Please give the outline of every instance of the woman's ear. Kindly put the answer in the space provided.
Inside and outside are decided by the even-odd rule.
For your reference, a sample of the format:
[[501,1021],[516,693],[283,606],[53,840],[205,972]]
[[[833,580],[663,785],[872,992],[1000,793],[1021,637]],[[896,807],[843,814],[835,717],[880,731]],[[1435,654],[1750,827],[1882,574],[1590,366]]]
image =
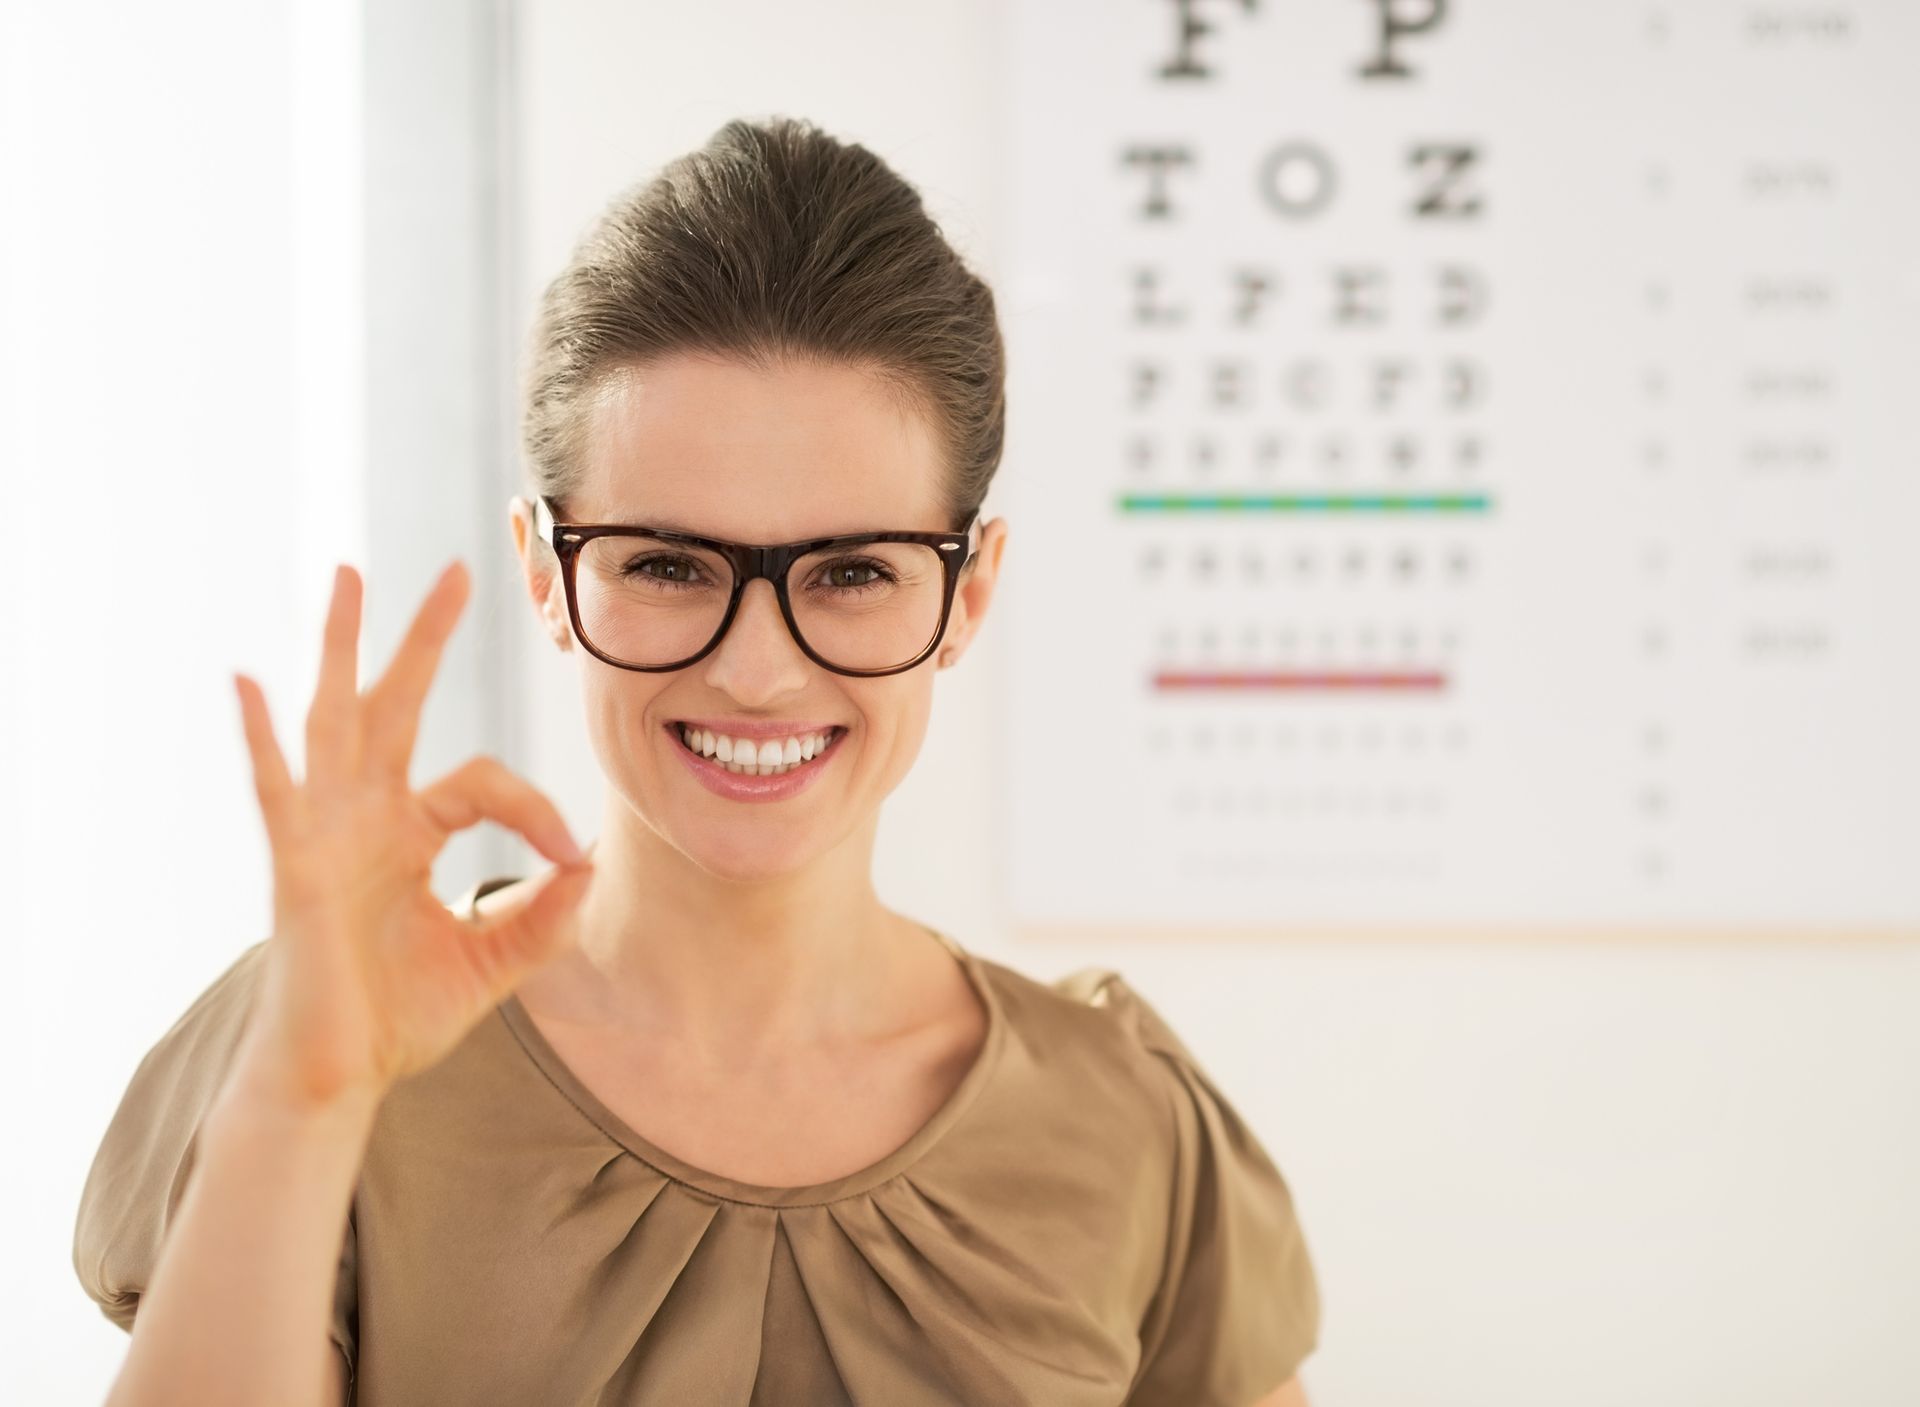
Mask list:
[[543,631],[561,651],[571,651],[574,643],[566,606],[565,587],[560,575],[560,565],[549,544],[534,535],[531,501],[517,494],[509,503],[510,529],[528,593],[540,617]]
[[956,662],[980,627],[993,597],[1008,533],[1008,525],[1003,515],[982,524],[980,545],[974,559],[965,569],[956,589],[948,640],[944,641],[936,662],[943,667]]

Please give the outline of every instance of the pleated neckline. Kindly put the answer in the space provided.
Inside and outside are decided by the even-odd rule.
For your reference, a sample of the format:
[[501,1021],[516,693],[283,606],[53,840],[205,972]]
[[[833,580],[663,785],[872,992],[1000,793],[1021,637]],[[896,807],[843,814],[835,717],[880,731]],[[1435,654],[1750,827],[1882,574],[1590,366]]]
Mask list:
[[[832,1180],[790,1187],[760,1185],[721,1175],[688,1163],[647,1140],[609,1109],[562,1059],[540,1031],[515,993],[509,993],[496,1009],[530,1060],[581,1113],[624,1149],[671,1180],[715,1198],[770,1207],[815,1205],[860,1195],[901,1174],[927,1154],[976,1099],[991,1078],[1005,1041],[1005,1013],[975,955],[938,929],[920,925],[954,957],[985,1007],[988,1030],[971,1066],[943,1104],[898,1148],[866,1167]],[[482,880],[456,905],[456,912],[473,921],[478,898],[517,881],[516,876]]]

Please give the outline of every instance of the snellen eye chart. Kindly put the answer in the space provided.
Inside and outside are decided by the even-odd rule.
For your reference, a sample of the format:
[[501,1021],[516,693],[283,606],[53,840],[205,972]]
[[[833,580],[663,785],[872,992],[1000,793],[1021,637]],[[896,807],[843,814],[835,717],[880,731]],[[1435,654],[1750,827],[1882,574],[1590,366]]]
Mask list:
[[1010,5],[1002,154],[1009,198],[998,295],[1009,351],[1009,442],[995,494],[1012,527],[995,627],[1007,633],[1005,840],[1014,928],[1039,937],[1338,931],[1920,936],[1920,83],[1920,4],[1618,0],[1018,0]]

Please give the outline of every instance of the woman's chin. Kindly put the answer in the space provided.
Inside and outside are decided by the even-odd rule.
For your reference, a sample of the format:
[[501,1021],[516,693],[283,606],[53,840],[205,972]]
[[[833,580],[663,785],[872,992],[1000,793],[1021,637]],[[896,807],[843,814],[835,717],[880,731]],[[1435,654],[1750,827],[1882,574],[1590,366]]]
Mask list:
[[670,831],[678,848],[700,869],[717,879],[746,884],[778,880],[805,869],[821,853],[818,834],[784,834],[784,827],[731,820],[688,822],[684,817]]

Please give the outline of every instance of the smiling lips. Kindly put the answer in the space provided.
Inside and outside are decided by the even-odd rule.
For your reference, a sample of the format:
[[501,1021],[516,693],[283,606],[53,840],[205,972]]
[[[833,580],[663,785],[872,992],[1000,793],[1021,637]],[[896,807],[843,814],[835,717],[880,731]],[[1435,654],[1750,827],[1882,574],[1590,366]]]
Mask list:
[[826,751],[847,730],[839,725],[830,725],[827,729],[758,739],[734,736],[689,724],[677,723],[668,726],[686,750],[721,767],[730,774],[743,777],[777,777],[799,769]]

